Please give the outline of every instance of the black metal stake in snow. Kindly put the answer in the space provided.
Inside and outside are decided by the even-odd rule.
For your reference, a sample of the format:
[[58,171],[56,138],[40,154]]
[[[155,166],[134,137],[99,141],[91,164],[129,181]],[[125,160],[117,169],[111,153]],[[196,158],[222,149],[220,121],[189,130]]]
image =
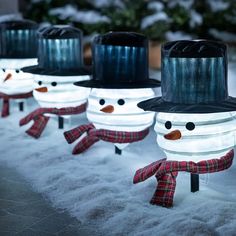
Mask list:
[[19,111],[24,111],[24,102],[19,102]]
[[122,150],[118,148],[115,146],[115,154],[122,155]]
[[63,129],[64,127],[64,118],[60,116],[58,116],[58,127],[59,129]]
[[191,173],[191,192],[195,192],[199,191],[199,176],[200,175],[196,174]]

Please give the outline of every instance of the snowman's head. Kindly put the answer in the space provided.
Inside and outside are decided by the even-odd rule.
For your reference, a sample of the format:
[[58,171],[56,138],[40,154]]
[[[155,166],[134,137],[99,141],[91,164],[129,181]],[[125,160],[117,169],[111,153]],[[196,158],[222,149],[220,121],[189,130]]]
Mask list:
[[155,130],[157,134],[157,141],[159,145],[164,151],[166,154],[168,159],[177,160],[199,161],[205,159],[209,159],[223,155],[229,150],[233,148],[235,144],[236,116],[236,112],[209,113],[207,114],[189,114],[163,113],[157,113],[156,120]]
[[144,99],[152,98],[155,95],[153,90],[149,88],[145,89],[92,89],[88,101],[87,116],[90,121],[97,127],[111,130],[124,131],[139,131],[151,126],[153,122],[154,112],[146,112],[141,109],[136,104]]
[[5,82],[12,79],[21,79],[30,78],[34,77],[31,75],[33,74],[25,73],[20,69],[27,66],[31,66],[37,64],[37,59],[33,58],[34,59],[0,59],[0,78],[2,82]]
[[79,80],[85,80],[89,79],[89,76],[59,76],[39,75],[35,75],[34,80],[34,90],[33,94],[36,100],[43,106],[49,107],[53,106],[58,108],[62,107],[77,106],[81,104],[86,102],[90,91],[90,89],[76,86],[73,83]]
[[21,93],[28,92],[32,91],[33,87],[33,75],[29,73],[26,73],[21,70],[22,67],[34,65],[37,63],[37,59],[0,59],[0,91],[1,91],[8,94]]

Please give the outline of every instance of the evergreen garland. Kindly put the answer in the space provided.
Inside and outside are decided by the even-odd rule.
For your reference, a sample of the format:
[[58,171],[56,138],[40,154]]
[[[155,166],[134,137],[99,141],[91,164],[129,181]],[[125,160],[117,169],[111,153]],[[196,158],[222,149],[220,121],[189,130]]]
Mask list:
[[[85,35],[90,35],[96,33],[104,33],[110,31],[133,31],[145,34],[151,39],[162,41],[165,40],[167,30],[173,32],[179,31],[183,32],[194,38],[203,38],[218,39],[211,33],[210,29],[221,31],[226,31],[232,34],[235,33],[236,23],[236,0],[217,0],[212,2],[223,4],[224,7],[216,10],[211,7],[210,0],[183,0],[179,1],[173,0],[162,0],[158,1],[152,0],[102,0],[103,6],[98,6],[99,0],[68,0],[36,0],[25,0],[25,6],[23,12],[23,16],[38,22],[47,22],[53,24],[71,24],[81,29]],[[64,18],[59,14],[52,14],[52,9],[59,8],[69,6],[84,14],[94,14],[104,20],[94,22],[84,22],[77,20],[70,16]],[[167,19],[161,19],[155,20],[146,27],[143,27],[143,21],[146,17],[158,14],[157,10],[150,8],[150,4],[159,4],[163,8],[159,11],[167,16]],[[193,23],[192,12],[199,17],[199,23]]]

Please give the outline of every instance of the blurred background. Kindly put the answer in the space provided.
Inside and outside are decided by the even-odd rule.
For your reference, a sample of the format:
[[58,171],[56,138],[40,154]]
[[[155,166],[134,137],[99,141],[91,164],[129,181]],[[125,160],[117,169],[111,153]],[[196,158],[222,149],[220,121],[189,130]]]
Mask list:
[[1,0],[0,9],[10,3],[13,13],[19,11],[24,18],[31,19],[37,22],[42,26],[50,24],[69,24],[78,27],[83,31],[85,39],[85,54],[86,64],[90,64],[91,60],[90,43],[95,35],[111,31],[132,31],[144,34],[150,39],[150,47],[149,56],[151,68],[160,68],[160,44],[166,41],[185,39],[211,39],[225,42],[229,47],[229,60],[236,60],[236,1],[234,0],[151,0],[55,0],[10,0],[12,1]]

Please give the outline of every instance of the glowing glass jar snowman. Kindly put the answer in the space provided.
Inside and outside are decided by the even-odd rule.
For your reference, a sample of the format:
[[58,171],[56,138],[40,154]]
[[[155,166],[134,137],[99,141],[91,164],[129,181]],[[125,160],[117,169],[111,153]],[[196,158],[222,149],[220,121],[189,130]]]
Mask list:
[[22,67],[29,66],[37,64],[37,25],[35,22],[27,20],[14,20],[9,21],[5,21],[0,23],[0,92],[9,95],[16,95],[30,93],[33,89],[33,76],[28,73],[24,73],[21,69]]
[[[116,131],[137,132],[145,130],[153,124],[154,112],[145,112],[141,109],[137,107],[137,103],[144,99],[153,98],[155,94],[152,88],[160,86],[160,82],[153,79],[149,79],[148,72],[148,42],[147,38],[140,34],[124,32],[111,32],[104,35],[97,36],[94,40],[93,45],[93,76],[91,81],[74,83],[77,85],[92,88],[91,92],[88,99],[87,116],[88,120],[98,129],[102,129]],[[122,150],[128,143],[115,143],[115,146]]]
[[168,160],[187,161],[191,161],[198,162],[202,160],[209,160],[223,156],[230,150],[234,148],[235,144],[236,118],[236,112],[226,112],[214,114],[172,114],[159,112],[157,115],[156,120],[155,130],[157,134],[157,141],[160,147],[162,148],[166,155]]
[[30,92],[33,90],[33,75],[28,73],[24,73],[21,69],[22,68],[28,66],[37,64],[37,59],[0,59],[0,92],[4,93],[8,95],[22,94]]
[[188,161],[198,162],[202,160],[216,159],[221,157],[234,148],[235,144],[236,116],[236,99],[232,97],[228,96],[227,77],[226,47],[224,44],[210,41],[198,40],[194,41],[175,41],[164,44],[162,48],[162,96],[139,103],[138,106],[145,110],[158,112],[156,118],[155,130],[157,134],[157,142],[167,156],[167,160]]
[[33,94],[35,99],[37,100],[41,107],[49,108],[58,108],[75,107],[85,103],[86,104],[90,89],[75,86],[73,83],[77,81],[90,79],[89,74],[89,69],[83,65],[82,48],[82,34],[79,29],[66,25],[56,25],[45,28],[40,32],[39,37],[38,65],[24,68],[23,71],[34,74],[34,89]]

